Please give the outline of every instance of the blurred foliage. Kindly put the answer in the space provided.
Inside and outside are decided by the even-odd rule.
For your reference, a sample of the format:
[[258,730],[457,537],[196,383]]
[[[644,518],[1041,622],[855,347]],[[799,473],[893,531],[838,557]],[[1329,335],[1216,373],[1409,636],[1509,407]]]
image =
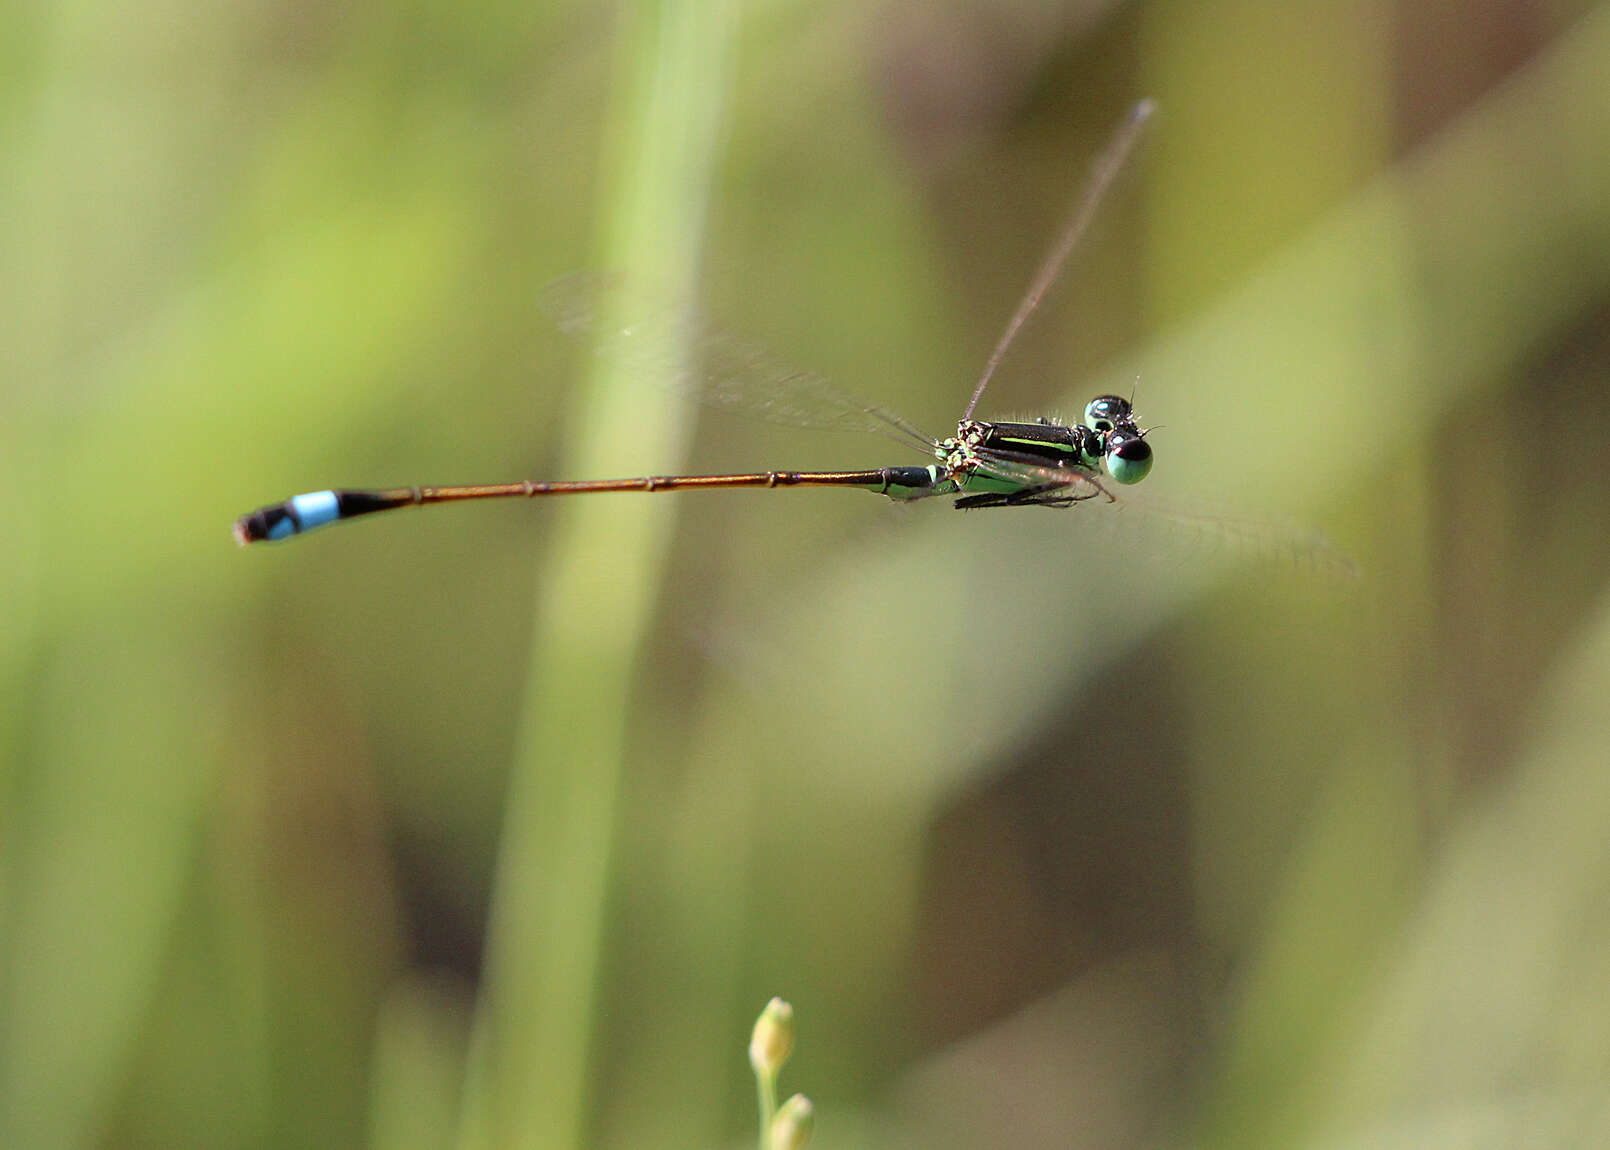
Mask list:
[[[4,1146],[736,1146],[754,1131],[743,1046],[757,1006],[779,993],[799,1006],[819,1146],[1578,1146],[1610,1138],[1607,897],[1610,431],[1610,5],[1583,3],[852,3],[137,6],[19,2],[0,15],[0,252],[0,1144]],[[656,285],[695,283],[719,320],[943,433],[1114,122],[1145,94],[1163,109],[1065,279],[993,383],[982,416],[1079,411],[1088,395],[1136,387],[1159,463],[1136,501],[1229,507],[1234,520],[1322,527],[1361,574],[1320,570],[1283,526],[1237,541],[1128,508],[965,515],[829,491],[623,496],[396,513],[281,547],[231,548],[235,514],[317,487],[915,463],[882,443],[697,415],[673,389],[597,364],[542,317],[540,288],[571,269],[615,266]]]

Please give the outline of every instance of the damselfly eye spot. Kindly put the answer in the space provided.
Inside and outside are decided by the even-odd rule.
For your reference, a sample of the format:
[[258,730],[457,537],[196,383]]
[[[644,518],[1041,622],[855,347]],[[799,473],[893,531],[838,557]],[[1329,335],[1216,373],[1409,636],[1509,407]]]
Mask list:
[[1153,460],[1152,449],[1139,432],[1118,429],[1108,434],[1105,461],[1106,470],[1116,482],[1127,485],[1138,483],[1146,477],[1151,468]]
[[1107,433],[1119,427],[1133,424],[1133,412],[1129,401],[1120,396],[1104,395],[1091,400],[1085,409],[1084,420],[1086,426],[1097,433]]

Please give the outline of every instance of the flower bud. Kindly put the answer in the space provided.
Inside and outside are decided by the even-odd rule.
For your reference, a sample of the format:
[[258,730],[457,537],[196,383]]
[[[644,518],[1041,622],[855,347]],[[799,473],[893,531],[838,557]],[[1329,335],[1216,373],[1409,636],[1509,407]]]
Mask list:
[[758,1075],[775,1076],[792,1051],[794,1032],[793,1007],[782,999],[774,997],[769,1002],[755,1024],[749,1048],[750,1062]]
[[814,1124],[814,1109],[808,1098],[801,1094],[795,1094],[783,1103],[773,1121],[768,1134],[768,1150],[803,1150],[810,1139]]

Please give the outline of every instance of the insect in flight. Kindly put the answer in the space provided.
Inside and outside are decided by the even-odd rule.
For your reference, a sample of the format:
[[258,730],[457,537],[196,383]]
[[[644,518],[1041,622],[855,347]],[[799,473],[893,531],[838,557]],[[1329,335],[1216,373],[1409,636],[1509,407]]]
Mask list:
[[[702,342],[708,388],[703,398],[720,406],[737,400],[765,419],[787,412],[781,421],[876,430],[915,447],[936,459],[928,465],[822,472],[772,471],[738,474],[691,475],[361,490],[329,490],[299,495],[241,517],[232,528],[239,544],[286,539],[337,521],[408,506],[469,500],[626,491],[658,492],[701,488],[828,486],[861,488],[899,500],[955,495],[957,509],[1018,506],[1065,507],[1097,497],[1116,502],[1111,484],[1130,485],[1144,480],[1152,465],[1152,450],[1127,398],[1101,395],[1086,405],[1083,424],[1063,425],[1043,419],[1033,422],[989,422],[972,418],[981,396],[1020,329],[1052,285],[1155,108],[1148,99],[1132,109],[1097,162],[1082,195],[988,359],[953,436],[934,440],[897,415],[844,397],[818,376],[779,369],[761,352],[717,333]],[[586,328],[591,321],[587,306],[559,302],[561,326]],[[762,392],[740,402],[744,392]]]

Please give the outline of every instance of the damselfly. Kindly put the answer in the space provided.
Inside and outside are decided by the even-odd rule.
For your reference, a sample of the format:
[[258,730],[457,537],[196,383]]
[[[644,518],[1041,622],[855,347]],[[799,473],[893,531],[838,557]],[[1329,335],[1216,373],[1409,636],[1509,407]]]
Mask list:
[[[857,471],[788,471],[564,481],[519,481],[501,484],[324,491],[300,495],[242,516],[232,529],[239,544],[285,539],[333,522],[406,506],[469,500],[628,491],[658,492],[703,488],[826,486],[862,488],[900,501],[954,495],[957,509],[1017,506],[1065,507],[1097,497],[1116,502],[1113,486],[1139,483],[1151,469],[1152,450],[1127,398],[1103,394],[1087,404],[1082,425],[1063,425],[1043,419],[1035,422],[987,422],[971,416],[1016,335],[1054,282],[1154,109],[1149,99],[1132,109],[1099,159],[1079,200],[989,357],[953,436],[930,438],[901,417],[843,396],[819,376],[779,369],[763,352],[717,332],[701,342],[708,400],[721,406],[742,393],[764,392],[757,414],[792,412],[785,422],[857,427],[886,433],[929,454],[936,461],[925,466],[893,466]],[[586,328],[591,321],[587,306],[559,303],[561,325]]]

